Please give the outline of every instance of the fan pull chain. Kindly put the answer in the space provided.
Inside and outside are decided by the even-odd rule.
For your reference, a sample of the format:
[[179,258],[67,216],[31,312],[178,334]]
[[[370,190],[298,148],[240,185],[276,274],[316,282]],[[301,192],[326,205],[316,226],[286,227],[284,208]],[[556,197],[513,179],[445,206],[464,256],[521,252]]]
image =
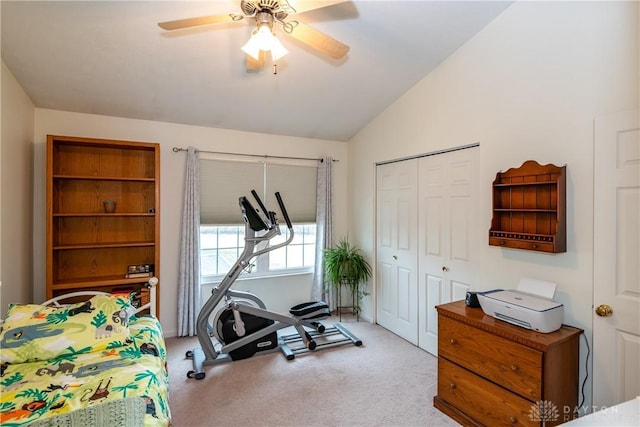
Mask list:
[[273,66],[273,74],[276,75],[277,75],[277,64],[274,63]]

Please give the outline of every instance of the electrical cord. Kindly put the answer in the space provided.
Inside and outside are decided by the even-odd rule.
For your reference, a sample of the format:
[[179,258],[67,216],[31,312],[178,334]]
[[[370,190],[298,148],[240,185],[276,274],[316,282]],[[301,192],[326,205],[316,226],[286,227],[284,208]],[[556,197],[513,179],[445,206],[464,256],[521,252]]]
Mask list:
[[588,365],[590,353],[590,347],[585,333],[584,335],[584,331],[582,335],[584,337],[586,346],[587,348],[587,353],[585,361],[585,372],[586,372],[584,380],[581,389],[581,401],[579,404],[578,408],[582,408],[583,405],[585,400],[585,388],[589,374]]

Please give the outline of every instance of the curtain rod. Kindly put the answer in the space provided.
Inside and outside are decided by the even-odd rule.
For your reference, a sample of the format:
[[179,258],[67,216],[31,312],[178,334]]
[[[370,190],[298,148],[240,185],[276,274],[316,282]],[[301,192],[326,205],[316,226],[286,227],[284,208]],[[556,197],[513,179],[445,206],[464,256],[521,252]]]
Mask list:
[[[262,155],[257,155],[240,153],[224,152],[211,151],[201,150],[196,150],[199,152],[211,154],[217,154],[230,155],[251,157],[262,158],[275,158],[279,159],[302,160],[310,160],[323,162],[325,160],[321,158],[292,157],[288,156]],[[173,147],[172,150],[175,153],[183,151],[188,151],[187,149],[178,147]],[[333,162],[337,162],[340,160],[332,159]]]

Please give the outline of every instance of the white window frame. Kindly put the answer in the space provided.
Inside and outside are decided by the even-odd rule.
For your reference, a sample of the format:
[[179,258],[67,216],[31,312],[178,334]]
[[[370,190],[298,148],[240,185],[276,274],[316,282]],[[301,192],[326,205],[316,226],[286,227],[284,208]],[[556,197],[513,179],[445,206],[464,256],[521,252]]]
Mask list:
[[[276,251],[288,251],[291,246],[303,246],[303,264],[305,259],[312,261],[311,265],[300,267],[295,267],[275,269],[270,269],[270,255],[274,252],[268,252],[253,260],[253,266],[250,274],[244,273],[237,280],[284,276],[300,274],[308,274],[313,273],[315,261],[315,230],[313,230],[313,242],[305,242],[305,237],[304,233],[296,233],[292,242],[288,245]],[[217,274],[203,274],[203,252],[209,250],[218,248],[205,248],[201,247],[200,251],[201,269],[201,285],[208,285],[218,283],[224,278],[228,271],[220,272]],[[244,225],[230,224],[201,224],[201,227],[238,227],[242,236],[244,233]],[[311,246],[313,249],[313,256],[304,257],[304,246]],[[293,223],[294,231],[297,227],[310,226],[316,226],[316,223]],[[283,240],[288,234],[288,229],[282,223],[280,226]],[[236,251],[239,256],[244,246],[244,241],[238,243]],[[273,238],[271,244],[275,243]],[[236,258],[233,263],[238,259]]]

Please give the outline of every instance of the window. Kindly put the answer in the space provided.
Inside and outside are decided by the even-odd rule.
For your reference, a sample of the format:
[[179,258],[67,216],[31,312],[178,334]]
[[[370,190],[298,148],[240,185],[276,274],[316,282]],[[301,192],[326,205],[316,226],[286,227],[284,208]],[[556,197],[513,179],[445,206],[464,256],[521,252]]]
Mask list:
[[226,274],[239,257],[244,247],[244,226],[200,226],[200,253],[201,275],[203,277],[222,275]]
[[[316,224],[299,224],[293,225],[294,235],[294,239],[286,246],[268,253],[269,259],[268,264],[268,268],[270,272],[295,269],[309,269],[313,267],[315,263]],[[285,233],[271,240],[274,245],[285,241],[289,236],[289,230],[285,227]]]
[[[205,225],[200,227],[201,263],[201,271],[202,283],[209,283],[220,280],[223,276],[227,274],[244,249],[244,226],[217,226]],[[306,272],[311,270],[315,263],[316,224],[293,224],[294,238],[290,244],[286,246],[267,253],[253,260],[252,277],[297,272]],[[290,230],[281,224],[281,235],[271,240],[271,245],[276,245],[288,239]]]
[[229,271],[244,249],[244,224],[238,202],[239,196],[246,196],[257,209],[257,204],[251,195],[251,190],[256,190],[269,210],[275,211],[280,225],[281,234],[270,241],[270,245],[275,245],[288,239],[288,231],[282,214],[274,197],[276,191],[281,194],[294,229],[294,239],[286,246],[262,255],[253,261],[252,277],[312,271],[315,261],[316,228],[315,221],[315,209],[317,168],[315,162],[311,165],[270,164],[262,163],[201,159],[201,205],[200,209],[201,283],[206,284],[221,280]]

